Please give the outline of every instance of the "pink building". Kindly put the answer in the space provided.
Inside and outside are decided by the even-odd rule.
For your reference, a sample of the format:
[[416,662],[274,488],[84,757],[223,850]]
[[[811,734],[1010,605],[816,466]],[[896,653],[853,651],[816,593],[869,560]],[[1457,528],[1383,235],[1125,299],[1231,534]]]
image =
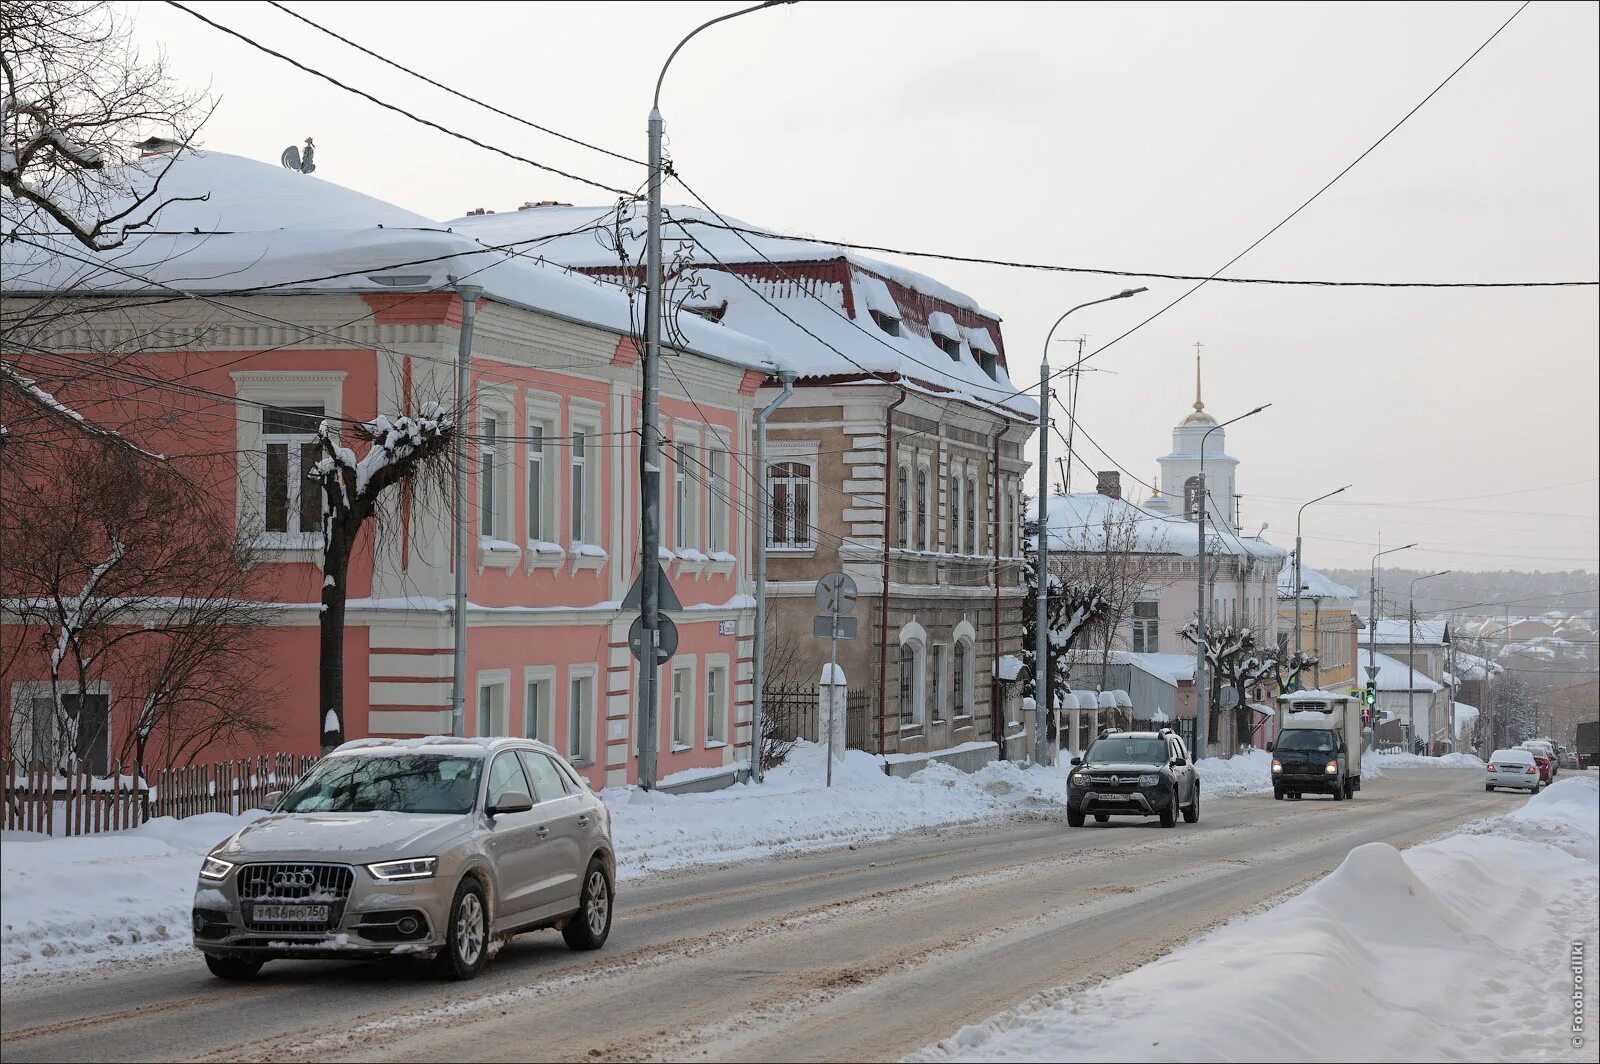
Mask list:
[[[263,749],[313,752],[318,744],[318,629],[322,575],[316,499],[303,480],[318,422],[410,413],[432,398],[454,407],[454,376],[463,310],[455,285],[481,286],[464,420],[471,451],[465,734],[537,735],[569,754],[597,786],[634,780],[637,705],[624,596],[637,571],[639,375],[623,289],[534,260],[535,247],[490,248],[402,209],[315,177],[210,151],[178,158],[161,182],[165,195],[209,197],[164,207],[155,228],[89,269],[96,256],[63,242],[58,255],[5,256],[7,300],[32,298],[66,287],[96,298],[80,320],[42,345],[83,362],[143,334],[165,341],[136,359],[141,377],[128,386],[187,413],[182,432],[144,439],[127,396],[61,395],[102,421],[117,418],[144,448],[178,456],[200,446],[226,455],[210,488],[255,540],[264,597],[275,604],[268,646],[273,682],[260,707],[279,727]],[[663,488],[667,572],[682,603],[679,652],[662,670],[660,773],[730,774],[748,762],[752,617],[749,522],[732,477],[750,449],[754,392],[776,365],[766,344],[697,317],[681,323],[663,380],[662,421],[672,460]],[[349,577],[344,700],[346,737],[451,732],[453,548],[449,493],[396,490],[381,534],[365,533]],[[4,678],[10,750],[38,748],[51,715],[38,707],[41,661],[29,649],[39,641],[9,622]],[[51,358],[7,351],[5,357],[48,386],[56,375]],[[94,678],[114,707],[138,698],[114,675]],[[104,747],[115,755],[130,723],[112,708]]]

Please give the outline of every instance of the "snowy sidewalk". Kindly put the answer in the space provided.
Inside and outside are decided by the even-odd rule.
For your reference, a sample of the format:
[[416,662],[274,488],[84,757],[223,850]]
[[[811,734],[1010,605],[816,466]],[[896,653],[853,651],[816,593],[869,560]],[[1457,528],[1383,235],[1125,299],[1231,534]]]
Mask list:
[[1331,875],[1272,910],[1236,922],[1131,973],[1046,1005],[1025,1005],[958,1034],[907,1059],[972,1061],[1595,1060],[1591,1031],[1574,1047],[1572,945],[1582,942],[1589,959],[1583,985],[1592,988],[1600,896],[1596,823],[1600,823],[1600,784],[1589,776],[1561,780],[1514,812],[1468,825],[1447,838],[1401,852],[1381,842],[1357,847]]

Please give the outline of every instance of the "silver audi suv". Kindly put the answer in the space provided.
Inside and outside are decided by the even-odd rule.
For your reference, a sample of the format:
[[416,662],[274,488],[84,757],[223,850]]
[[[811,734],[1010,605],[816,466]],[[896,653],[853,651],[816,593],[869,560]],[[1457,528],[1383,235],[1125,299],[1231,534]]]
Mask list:
[[248,825],[209,853],[200,869],[193,910],[194,943],[215,975],[227,979],[251,979],[268,959],[284,957],[339,959],[407,955],[432,958],[443,976],[469,980],[483,968],[492,940],[524,931],[556,927],[572,949],[598,949],[609,936],[614,902],[615,865],[608,810],[556,751],[534,740],[433,738],[409,740],[357,740],[325,756],[277,803],[274,812]]

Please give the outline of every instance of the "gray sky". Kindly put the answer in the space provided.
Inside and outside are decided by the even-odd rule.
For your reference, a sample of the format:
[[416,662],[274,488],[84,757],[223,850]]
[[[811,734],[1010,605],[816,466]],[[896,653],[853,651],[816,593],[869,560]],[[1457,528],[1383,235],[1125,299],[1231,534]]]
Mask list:
[[[810,0],[715,26],[680,53],[662,95],[671,153],[683,176],[720,211],[782,231],[922,250],[1107,268],[1207,274],[1260,236],[1394,124],[1516,8],[1516,3],[1334,4],[837,4]],[[1212,285],[1094,359],[1080,389],[1080,425],[1136,476],[1148,479],[1192,399],[1194,341],[1207,345],[1207,409],[1223,419],[1270,400],[1274,408],[1230,430],[1247,526],[1292,544],[1297,503],[1350,481],[1353,490],[1306,512],[1306,563],[1365,566],[1377,543],[1424,542],[1407,563],[1448,568],[1596,569],[1600,299],[1594,289],[1434,292]],[[1230,271],[1237,276],[1380,280],[1593,280],[1600,276],[1598,5],[1538,0],[1404,127],[1316,203]],[[289,6],[420,72],[538,123],[640,158],[651,89],[660,61],[682,33],[736,3],[389,5],[291,2]],[[140,41],[165,48],[176,76],[221,97],[205,145],[266,160],[311,134],[320,175],[440,219],[542,199],[596,203],[604,194],[443,136],[332,87],[157,2],[134,5]],[[636,168],[486,113],[380,65],[262,3],[198,3],[195,8],[294,57],[461,132],[610,185],[636,186]],[[1064,308],[1122,288],[1120,280],[908,260],[1000,313],[1013,378],[1034,383],[1045,329]],[[1103,344],[1183,292],[1182,282],[1149,281],[1150,293],[1076,315],[1069,330]],[[1065,366],[1077,345],[1056,343],[1050,360]],[[1112,468],[1091,446],[1082,449],[1091,466]]]

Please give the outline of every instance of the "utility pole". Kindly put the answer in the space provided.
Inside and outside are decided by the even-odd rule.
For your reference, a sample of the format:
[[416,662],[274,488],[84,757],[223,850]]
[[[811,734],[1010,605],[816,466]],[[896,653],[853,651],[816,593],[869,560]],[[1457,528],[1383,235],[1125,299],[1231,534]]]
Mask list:
[[[1367,672],[1366,684],[1376,687],[1376,677],[1378,670],[1376,659],[1376,632],[1378,621],[1378,585],[1376,576],[1378,559],[1385,555],[1413,548],[1417,543],[1406,545],[1377,552],[1372,559],[1369,580],[1369,636]],[[1376,726],[1378,722],[1374,719],[1374,736],[1376,739]]]
[[465,702],[467,659],[467,541],[468,535],[467,490],[467,440],[470,435],[470,411],[471,407],[470,374],[473,336],[477,303],[484,290],[479,286],[457,284],[457,292],[463,303],[463,317],[458,343],[456,394],[456,419],[453,480],[454,515],[453,669],[451,695],[451,727],[453,736],[465,736]]
[[[1414,710],[1415,694],[1415,635],[1416,621],[1414,597],[1416,583],[1447,574],[1451,571],[1441,571],[1428,575],[1415,578],[1411,581],[1408,600],[1409,636],[1408,659],[1408,723],[1411,744],[1414,748],[1417,742]],[[1431,722],[1429,728],[1431,735]]]
[[[1034,722],[1035,726],[1034,761],[1038,764],[1049,763],[1046,721],[1046,696],[1055,697],[1050,690],[1048,623],[1049,566],[1050,550],[1048,520],[1049,411],[1050,371],[1048,355],[1050,341],[1057,328],[1075,311],[1104,302],[1131,297],[1146,291],[1145,286],[1070,307],[1055,321],[1046,335],[1040,367],[1038,476],[1039,482],[1038,522],[1036,535],[1035,694]],[[1081,361],[1082,342],[1080,339],[1080,357],[1067,371],[1075,374]],[[1070,435],[1066,487],[1070,492]],[[1069,434],[1076,416],[1069,410]],[[1077,737],[1075,733],[1068,749],[1075,751]]]
[[1293,578],[1295,598],[1294,609],[1294,625],[1295,629],[1294,648],[1297,655],[1302,652],[1301,619],[1301,600],[1304,587],[1302,576],[1302,560],[1303,550],[1301,533],[1303,514],[1306,508],[1313,504],[1325,500],[1346,490],[1352,485],[1347,485],[1302,504],[1297,513]]
[[750,778],[755,782],[761,782],[762,738],[764,727],[764,700],[766,633],[766,606],[765,601],[768,543],[771,537],[771,498],[767,486],[767,424],[772,413],[791,397],[796,374],[790,369],[781,369],[778,374],[781,385],[781,393],[756,414],[756,482],[755,603],[755,625],[752,670],[752,701]]

